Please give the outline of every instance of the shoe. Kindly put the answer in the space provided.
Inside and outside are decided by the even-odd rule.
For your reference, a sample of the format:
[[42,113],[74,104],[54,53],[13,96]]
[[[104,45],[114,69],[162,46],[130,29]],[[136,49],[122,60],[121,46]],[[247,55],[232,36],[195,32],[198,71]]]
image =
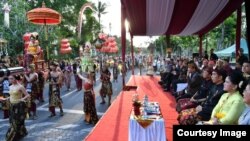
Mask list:
[[107,102],[103,101],[99,104],[105,104]]

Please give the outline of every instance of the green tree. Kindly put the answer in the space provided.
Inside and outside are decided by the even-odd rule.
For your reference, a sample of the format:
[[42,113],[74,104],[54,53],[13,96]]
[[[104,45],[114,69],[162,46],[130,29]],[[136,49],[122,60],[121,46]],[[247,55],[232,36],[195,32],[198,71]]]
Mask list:
[[100,22],[101,18],[101,15],[108,13],[106,12],[107,4],[105,3],[103,3],[100,1],[99,0],[97,6],[94,6],[94,8],[95,10],[98,15],[98,20],[100,25],[99,28],[100,32],[101,30],[101,20]]
[[26,32],[37,31],[41,30],[41,28],[35,25],[30,24],[27,20],[26,17],[26,11],[31,7],[23,0],[9,0],[7,1],[2,1],[0,4],[1,9],[5,3],[6,2],[8,2],[10,6],[11,4],[10,19],[10,27],[8,28],[4,26],[4,14],[2,11],[0,14],[0,36],[8,41],[8,48],[9,56],[13,56],[14,58],[17,54],[21,54],[23,52],[24,46],[22,38],[23,36]]

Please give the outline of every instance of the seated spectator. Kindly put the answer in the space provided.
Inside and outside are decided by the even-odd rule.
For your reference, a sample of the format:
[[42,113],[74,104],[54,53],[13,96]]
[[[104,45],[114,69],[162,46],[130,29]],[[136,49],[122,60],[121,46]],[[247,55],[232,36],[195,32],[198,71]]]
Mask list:
[[221,97],[218,103],[213,110],[210,121],[203,123],[206,124],[210,124],[215,125],[219,124],[226,125],[237,124],[239,118],[245,107],[243,100],[243,98],[241,94],[242,90],[243,77],[241,73],[233,71],[226,79],[224,85],[224,90],[228,92],[226,93],[224,93]]
[[202,74],[203,80],[201,86],[201,87],[197,93],[193,96],[190,98],[188,98],[180,99],[177,104],[176,109],[179,113],[180,112],[183,110],[190,108],[194,108],[198,105],[205,101],[208,94],[209,90],[211,87],[213,83],[212,84],[211,77],[212,73],[212,69],[208,68],[204,68]]
[[242,67],[237,61],[235,65],[235,70],[239,72],[242,72]]
[[178,79],[173,79],[172,82],[173,95],[175,95],[174,93],[176,92],[177,88],[177,84],[180,83],[186,83],[187,81],[187,60],[182,60],[184,61],[179,61],[179,63],[177,67],[178,71],[179,69],[179,74]]
[[[241,125],[250,125],[250,81],[249,81],[247,86],[244,92],[243,93],[243,100],[246,106],[246,107],[240,117],[238,121],[238,124]],[[244,64],[243,65],[244,67]]]
[[215,65],[215,61],[211,60],[208,62],[208,67],[213,69]]
[[230,65],[229,63],[229,59],[223,59],[223,68],[227,73],[228,76],[233,70]]
[[181,125],[193,125],[202,120],[205,121],[209,120],[211,116],[212,111],[215,106],[218,102],[222,94],[224,93],[223,88],[223,83],[226,77],[226,72],[223,70],[219,70],[215,69],[217,70],[213,70],[212,76],[211,76],[213,84],[209,90],[208,96],[207,97],[205,101],[200,105],[195,108],[184,110],[180,113],[177,120],[178,120]]
[[243,76],[246,81],[246,85],[250,79],[250,62],[246,61],[248,62],[244,62],[242,66],[242,70]]
[[179,99],[186,98],[191,98],[200,88],[202,82],[202,78],[200,74],[200,70],[199,69],[195,63],[196,62],[190,61],[188,65],[188,74],[187,81],[188,85],[186,91],[187,92],[179,93],[176,97],[177,102]]
[[202,61],[202,65],[200,69],[203,70],[203,69],[208,67],[208,61],[209,60],[205,59]]

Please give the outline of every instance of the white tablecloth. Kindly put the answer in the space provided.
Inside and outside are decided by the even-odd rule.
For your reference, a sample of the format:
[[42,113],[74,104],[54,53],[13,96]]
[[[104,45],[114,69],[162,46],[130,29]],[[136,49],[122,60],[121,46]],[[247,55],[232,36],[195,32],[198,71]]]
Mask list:
[[154,120],[148,127],[144,128],[131,116],[130,118],[129,125],[129,141],[166,141],[165,123],[163,118]]

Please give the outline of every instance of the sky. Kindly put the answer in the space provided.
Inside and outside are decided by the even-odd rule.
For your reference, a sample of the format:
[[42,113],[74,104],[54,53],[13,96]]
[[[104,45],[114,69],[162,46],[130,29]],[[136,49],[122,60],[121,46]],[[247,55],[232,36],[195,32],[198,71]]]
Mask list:
[[[121,36],[121,8],[120,0],[99,0],[103,3],[106,3],[107,5],[107,10],[106,8],[107,14],[103,15],[101,15],[101,23],[104,27],[103,29],[105,33],[110,33],[108,34],[114,35]],[[135,47],[147,47],[149,43],[150,43],[157,37],[152,37],[152,38],[145,36],[146,37],[140,36],[135,36],[133,41]],[[128,32],[127,33],[126,37],[130,40],[130,36]],[[90,0],[93,2],[97,4],[98,2],[98,0]],[[111,22],[111,28],[110,30],[109,25]]]

